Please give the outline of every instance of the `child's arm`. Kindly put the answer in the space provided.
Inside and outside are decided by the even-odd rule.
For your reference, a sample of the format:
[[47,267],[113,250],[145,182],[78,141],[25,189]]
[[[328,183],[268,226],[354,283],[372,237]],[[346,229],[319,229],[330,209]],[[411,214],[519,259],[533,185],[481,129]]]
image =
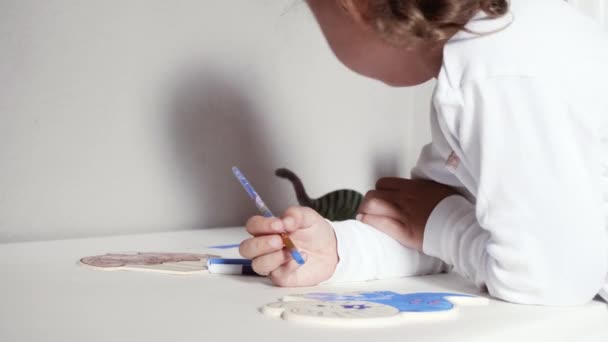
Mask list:
[[513,77],[497,77],[465,84],[460,92],[464,110],[450,114],[460,118],[459,127],[451,126],[451,133],[459,140],[463,163],[478,181],[476,206],[460,196],[447,197],[435,208],[426,225],[423,244],[423,252],[437,257],[454,266],[456,271],[480,285],[485,285],[493,296],[517,303],[558,305],[581,304],[593,298],[602,286],[607,273],[606,236],[600,170],[603,151],[599,151],[597,129],[600,120],[589,113],[574,113],[550,84],[539,84],[533,78]]
[[327,282],[362,281],[412,276],[439,273],[448,269],[447,265],[440,260],[404,246],[388,235],[362,222],[354,220],[339,222],[332,222],[337,241],[337,249],[340,260],[332,277]]
[[[363,223],[354,220],[330,223],[310,208],[302,207],[293,207],[288,209],[281,218],[267,218],[259,216],[252,217],[247,223],[247,230],[253,237],[242,242],[240,246],[240,252],[243,257],[253,259],[252,266],[257,273],[268,276],[278,286],[310,286],[326,281],[334,282],[367,280],[435,273],[445,270],[447,266],[438,259],[424,255],[417,251],[406,248],[385,234]],[[285,231],[290,232],[290,237],[299,249],[307,262],[300,267],[283,248],[282,240],[278,234]]]

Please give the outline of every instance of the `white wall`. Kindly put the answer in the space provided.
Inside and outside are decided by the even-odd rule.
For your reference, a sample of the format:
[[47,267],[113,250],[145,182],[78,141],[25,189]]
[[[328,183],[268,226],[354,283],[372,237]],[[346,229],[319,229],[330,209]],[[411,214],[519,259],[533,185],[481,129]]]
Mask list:
[[[363,191],[373,186],[375,178],[386,175],[407,175],[422,145],[429,140],[428,101],[433,82],[415,89],[391,89],[347,72],[332,56],[305,6],[301,0],[173,0],[82,1],[68,0],[2,0],[0,8],[0,242],[240,225],[254,210],[230,174],[230,166],[239,164],[277,213],[296,201],[289,185],[273,176],[274,167],[289,166],[301,175],[313,196],[341,187],[351,187]],[[576,5],[608,25],[608,0],[571,0]]]
[[274,168],[288,165],[301,175],[313,196],[341,187],[352,187],[364,192],[373,185],[375,178],[386,175],[406,175],[416,158],[419,146],[428,139],[427,115],[428,87],[415,90],[392,89],[350,73],[332,57],[304,3],[299,0],[175,0],[82,1],[68,0],[2,0],[0,10],[0,242],[239,225],[255,210],[231,175],[229,166],[239,165],[277,213],[296,201],[289,185],[273,176]]

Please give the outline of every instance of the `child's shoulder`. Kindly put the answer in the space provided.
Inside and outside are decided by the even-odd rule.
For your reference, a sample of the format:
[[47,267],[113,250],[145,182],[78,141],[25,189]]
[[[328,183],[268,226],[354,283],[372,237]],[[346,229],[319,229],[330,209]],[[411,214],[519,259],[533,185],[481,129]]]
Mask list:
[[506,16],[496,19],[477,17],[466,27],[472,32],[461,32],[446,44],[444,51],[444,73],[448,76],[451,86],[460,86],[474,80],[505,76],[540,77],[550,77],[557,70],[567,69],[579,60],[586,60],[588,55],[608,56],[608,38],[600,26],[579,13],[567,3],[553,0],[540,0],[534,1],[514,0],[510,11]]

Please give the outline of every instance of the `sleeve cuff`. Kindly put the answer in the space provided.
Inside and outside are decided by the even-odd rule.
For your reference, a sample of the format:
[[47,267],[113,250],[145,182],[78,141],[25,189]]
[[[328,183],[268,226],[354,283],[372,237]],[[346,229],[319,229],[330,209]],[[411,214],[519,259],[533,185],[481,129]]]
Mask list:
[[354,257],[348,254],[349,251],[357,251],[356,240],[352,235],[354,232],[348,227],[352,225],[351,221],[334,222],[327,220],[333,228],[336,238],[338,261],[334,274],[322,284],[328,283],[348,281],[352,279],[357,267],[353,261]]
[[468,217],[472,214],[474,214],[475,208],[473,204],[463,197],[458,195],[454,195],[443,199],[433,210],[426,224],[423,240],[423,252],[428,255],[436,257],[442,260],[450,265],[454,265],[455,260],[450,260],[452,255],[451,251],[450,236],[458,235],[459,224],[463,219]]

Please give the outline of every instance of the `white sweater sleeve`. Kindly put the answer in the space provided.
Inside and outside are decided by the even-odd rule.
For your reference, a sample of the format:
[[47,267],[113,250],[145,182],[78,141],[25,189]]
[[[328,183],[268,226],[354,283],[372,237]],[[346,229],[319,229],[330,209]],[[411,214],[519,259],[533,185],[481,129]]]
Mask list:
[[593,185],[599,183],[598,151],[589,146],[596,146],[593,123],[578,113],[572,113],[567,105],[545,85],[540,85],[532,79],[517,77],[502,77],[468,84],[462,88],[463,108],[471,109],[460,113],[458,124],[450,126],[462,152],[460,167],[465,167],[478,180],[476,206],[459,196],[447,197],[435,208],[427,222],[423,244],[423,252],[437,257],[453,266],[457,272],[481,286],[486,286],[491,295],[508,301],[528,304],[567,305],[584,303],[597,294],[605,279],[607,268],[605,224],[602,213],[600,191]]
[[446,269],[446,265],[438,259],[405,247],[386,234],[364,223],[354,220],[338,222],[331,222],[337,238],[339,261],[333,276],[326,283],[335,282],[362,281],[438,273]]
[[436,145],[438,141],[442,140],[445,141],[443,137],[438,136],[440,133],[439,125],[436,114],[432,113],[431,117],[432,138],[433,142],[424,146],[421,152],[416,165],[411,172],[412,179],[423,179],[430,180],[450,186],[459,190],[464,191],[464,186],[445,166],[446,161],[439,151]]

